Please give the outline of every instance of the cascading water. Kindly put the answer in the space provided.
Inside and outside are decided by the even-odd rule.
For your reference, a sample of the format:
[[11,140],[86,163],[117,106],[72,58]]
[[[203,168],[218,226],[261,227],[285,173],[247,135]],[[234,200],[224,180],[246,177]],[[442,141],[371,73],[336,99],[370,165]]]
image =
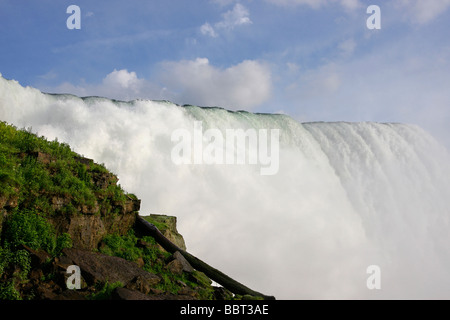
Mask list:
[[[71,145],[75,151],[104,164],[119,176],[121,185],[142,199],[141,214],[164,213],[177,216],[180,231],[185,237],[189,251],[248,286],[281,299],[362,298],[450,298],[450,254],[449,250],[450,186],[450,155],[431,136],[416,126],[399,124],[361,123],[300,123],[287,116],[231,112],[218,108],[182,107],[166,102],[142,101],[120,102],[98,97],[82,98],[70,95],[49,95],[0,77],[0,120],[27,128],[52,140],[56,138]],[[203,131],[214,128],[223,133],[230,129],[279,130],[279,148],[276,174],[261,175],[262,162],[240,164],[230,163],[175,164],[171,154],[175,145],[172,136],[175,131],[182,129],[195,135],[195,123],[201,123]],[[380,266],[381,289],[368,290],[367,280],[371,275],[365,271],[372,265]],[[203,151],[211,141],[202,136]]]

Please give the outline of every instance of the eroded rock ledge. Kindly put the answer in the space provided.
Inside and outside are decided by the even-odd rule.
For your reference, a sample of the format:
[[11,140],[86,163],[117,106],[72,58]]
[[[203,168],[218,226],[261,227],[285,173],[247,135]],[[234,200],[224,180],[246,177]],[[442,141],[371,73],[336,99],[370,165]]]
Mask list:
[[[141,201],[135,196],[124,191],[118,183],[118,177],[92,160],[74,153],[69,146],[56,141],[50,142],[31,133],[0,122],[0,300],[21,299],[49,299],[53,300],[104,299],[158,300],[169,299],[213,299],[274,298],[260,294],[232,281],[220,272],[187,253],[184,240],[176,228],[176,218],[164,215],[153,215],[141,217],[139,213]],[[79,266],[81,287],[74,290],[67,288],[70,275],[67,271],[70,266]],[[218,276],[219,284],[224,278],[227,288],[212,286],[210,278]],[[144,219],[155,232],[143,232],[141,226]]]

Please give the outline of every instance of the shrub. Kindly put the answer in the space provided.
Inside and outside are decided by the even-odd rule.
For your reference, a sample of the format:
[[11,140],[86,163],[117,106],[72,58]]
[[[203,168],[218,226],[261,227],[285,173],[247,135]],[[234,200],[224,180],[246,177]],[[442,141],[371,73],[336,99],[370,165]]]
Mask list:
[[113,283],[109,284],[107,281],[103,286],[100,287],[98,291],[88,296],[89,300],[107,300],[111,298],[111,293],[112,295],[113,290],[119,287],[123,287],[124,286],[120,281],[118,282]]
[[14,285],[14,281],[12,279],[11,281],[0,284],[0,300],[22,300],[20,293],[17,291]]
[[5,244],[12,249],[16,249],[20,245],[26,245],[35,250],[42,249],[52,255],[58,255],[63,248],[71,246],[70,236],[67,233],[57,237],[53,227],[47,220],[36,213],[28,210],[13,213],[8,219],[4,228],[5,240]]
[[31,269],[31,259],[29,253],[25,250],[18,250],[14,252],[13,251],[12,258],[14,265],[20,269],[20,273],[18,274],[19,278],[23,280],[27,278],[28,274]]
[[132,231],[127,236],[111,235],[107,235],[103,240],[104,245],[100,250],[102,253],[123,258],[130,261],[135,261],[142,256],[142,251],[136,246],[137,239]]

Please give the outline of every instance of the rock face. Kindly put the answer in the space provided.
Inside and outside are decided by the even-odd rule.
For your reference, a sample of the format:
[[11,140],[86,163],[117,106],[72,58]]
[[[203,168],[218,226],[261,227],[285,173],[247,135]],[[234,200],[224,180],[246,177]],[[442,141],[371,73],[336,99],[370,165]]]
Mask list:
[[11,194],[0,194],[0,234],[2,230],[3,223],[8,214],[9,211],[17,207],[18,205],[18,195],[14,194],[10,195]]
[[[148,237],[144,239],[136,237],[134,228],[140,208],[140,199],[123,191],[118,182],[118,177],[92,160],[73,153],[67,145],[47,142],[28,133],[17,131],[0,122],[0,136],[6,137],[0,141],[0,299],[93,299],[102,298],[155,300],[170,299],[197,299],[214,296],[212,287],[198,281],[201,277],[182,257],[166,252],[153,240]],[[176,231],[176,217],[154,215],[153,219],[161,226],[164,233],[181,247],[185,248],[184,238]],[[82,288],[70,291],[66,282],[70,275],[66,272],[70,266],[77,266],[80,271]]]
[[[79,205],[77,211],[82,214],[72,215],[59,215],[49,218],[58,233],[68,233],[71,235],[74,247],[86,249],[96,249],[101,240],[106,234],[115,233],[120,235],[124,235],[131,229],[135,222],[136,216],[140,208],[140,200],[128,196],[122,200],[115,199],[114,194],[109,194],[107,189],[112,186],[117,187],[118,179],[115,175],[109,172],[97,172],[91,171],[90,174],[92,183],[96,188],[96,198],[94,202],[90,204]],[[52,203],[55,203],[55,211],[59,212],[71,201],[70,197],[63,198],[59,197],[52,197]],[[86,172],[92,169],[94,162],[90,159],[78,156],[74,159],[86,168]],[[50,163],[49,156],[45,156],[39,153],[41,159],[45,159],[45,163]],[[109,208],[99,205],[102,203],[108,203]],[[119,213],[111,215],[110,211]]]
[[124,214],[107,216],[91,215],[57,216],[48,218],[51,223],[52,223],[59,234],[64,233],[70,234],[75,248],[90,249],[96,249],[105,235],[113,233],[124,235],[131,229],[135,222],[137,211],[135,210],[138,204],[134,204],[131,208],[131,210],[124,210]]
[[[23,249],[30,253],[32,261],[32,270],[29,280],[19,288],[27,292],[34,292],[34,298],[41,300],[80,300],[91,299],[97,290],[98,285],[111,285],[116,286],[113,291],[103,298],[121,300],[189,300],[198,299],[198,292],[184,284],[180,288],[176,294],[164,291],[157,288],[164,280],[160,275],[145,271],[135,263],[121,258],[81,249],[64,249],[61,256],[54,258],[49,262],[49,255],[42,251],[36,251],[24,245]],[[204,275],[196,271],[186,262],[180,262],[180,257],[175,255],[167,265],[167,269],[171,272],[174,264],[181,265],[177,273],[187,272],[192,273],[191,279],[198,283],[199,288],[204,288]],[[72,274],[66,272],[70,266],[78,266],[80,270],[81,289],[76,290],[67,289],[67,282]],[[54,274],[51,280],[43,280],[45,274]],[[216,292],[213,297],[218,297]]]
[[180,275],[184,272],[193,273],[194,269],[179,251],[176,251],[173,255],[173,259],[167,266],[170,271],[176,274],[180,274]]
[[160,231],[165,237],[176,245],[181,249],[186,250],[186,245],[183,236],[178,232],[177,227],[177,218],[173,216],[164,215],[158,214],[150,214],[149,216],[143,217],[145,219],[157,226]]
[[98,283],[120,283],[122,286],[139,291],[145,294],[150,293],[151,289],[161,281],[160,277],[154,274],[145,271],[137,266],[137,264],[124,259],[84,250],[76,249],[64,249],[62,257],[56,259],[54,265],[60,269],[63,273],[70,265],[77,265],[80,269],[84,280],[87,286],[92,286]]
[[[0,121],[0,204],[0,300],[21,299],[77,300],[82,299],[156,300],[191,299],[230,299],[235,297],[226,289],[212,287],[210,278],[193,262],[184,255],[186,244],[176,227],[177,218],[165,215],[152,215],[144,217],[166,238],[163,243],[150,234],[139,234],[139,217],[140,201],[135,195],[125,193],[118,183],[118,177],[92,160],[75,154],[68,145],[47,141],[28,132],[18,130]],[[80,272],[81,289],[73,290],[67,284],[71,274],[66,271],[75,265]],[[177,250],[165,250],[168,241]]]
[[[136,216],[140,208],[140,200],[125,194],[117,198],[118,177],[107,171],[99,171],[92,159],[76,156],[72,168],[75,178],[84,179],[91,187],[93,198],[85,203],[75,199],[73,195],[66,193],[57,193],[43,189],[36,195],[41,201],[49,203],[53,213],[48,215],[48,221],[52,223],[56,230],[57,234],[67,233],[71,235],[74,247],[86,249],[97,249],[99,243],[106,234],[115,233],[121,235],[125,234],[131,229],[135,222]],[[56,162],[55,156],[42,152],[23,152],[16,155],[20,160],[28,157],[36,161],[51,178],[58,174],[54,166]],[[22,189],[18,188],[14,194],[3,194],[0,190],[0,233],[4,221],[10,211],[19,206],[19,193]],[[83,177],[80,177],[79,169],[83,169]],[[66,210],[70,207],[71,211]]]

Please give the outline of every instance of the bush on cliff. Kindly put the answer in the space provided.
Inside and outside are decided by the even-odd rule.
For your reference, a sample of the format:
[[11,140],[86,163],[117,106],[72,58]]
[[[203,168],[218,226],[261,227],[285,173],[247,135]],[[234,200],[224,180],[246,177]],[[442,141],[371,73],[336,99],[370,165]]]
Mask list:
[[[49,259],[59,255],[62,249],[71,247],[72,243],[71,235],[55,225],[56,217],[61,217],[61,221],[67,221],[68,217],[76,215],[117,215],[123,212],[129,197],[117,183],[117,178],[104,167],[78,155],[66,144],[55,141],[49,141],[32,133],[31,129],[21,130],[4,122],[0,122],[0,299],[14,299],[23,298],[16,289],[26,282],[31,269],[31,260],[29,250],[40,250],[49,255]],[[138,200],[134,195],[132,200]],[[116,224],[121,224],[119,219]]]
[[[138,238],[132,229],[141,203],[135,195],[125,193],[118,183],[118,179],[103,166],[74,153],[67,144],[47,140],[34,134],[30,130],[21,130],[0,121],[0,300],[79,298],[102,299],[108,298],[117,287],[125,286],[130,290],[139,291],[145,295],[151,294],[168,299],[180,298],[213,299],[214,291],[206,277],[197,271],[184,272],[173,256],[160,247],[152,237],[146,236]],[[75,291],[67,289],[64,276],[68,259],[72,262],[67,264],[83,264],[87,281],[83,290]],[[119,273],[119,268],[125,268],[123,275],[132,270],[138,274],[137,278],[124,277],[122,282],[108,282],[108,271]],[[108,268],[98,268],[100,261],[108,261]],[[107,260],[106,255],[120,258]],[[163,229],[170,228],[155,221]],[[104,270],[106,274],[97,274],[99,269]],[[124,258],[128,264],[123,264]]]

